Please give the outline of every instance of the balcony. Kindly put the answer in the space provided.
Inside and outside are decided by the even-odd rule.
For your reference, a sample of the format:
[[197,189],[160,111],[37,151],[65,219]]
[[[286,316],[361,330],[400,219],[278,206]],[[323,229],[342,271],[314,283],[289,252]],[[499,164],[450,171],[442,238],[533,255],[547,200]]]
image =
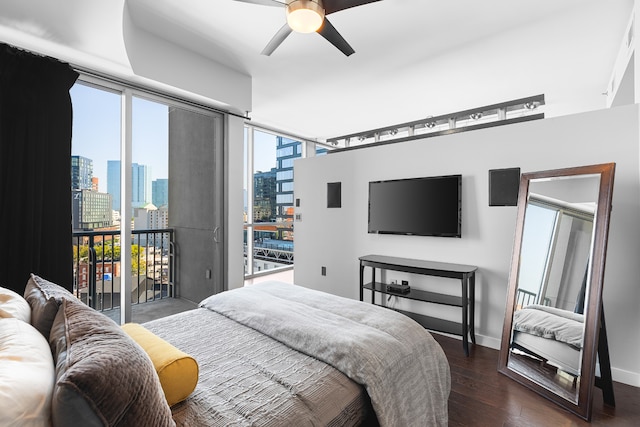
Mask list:
[[[131,280],[132,322],[140,323],[198,307],[196,303],[176,296],[176,254],[173,228],[158,230],[132,230],[132,263]],[[120,230],[108,230],[106,231],[82,231],[73,233],[73,272],[74,276],[73,293],[83,302],[120,323],[120,294],[122,273],[120,263]],[[247,279],[244,284],[252,284],[262,280],[275,279],[292,283],[293,242],[287,242],[265,239],[254,246],[254,257],[262,263],[269,263],[271,268],[261,271],[269,275]]]
[[[120,296],[122,274],[120,260],[120,230],[109,230],[107,231],[82,231],[73,233],[73,292],[77,298],[93,308],[106,314],[115,319],[119,319]],[[158,229],[154,230],[132,230],[132,266],[130,274],[131,286],[131,301],[134,306],[171,298],[175,296],[175,268],[174,233],[172,229]]]

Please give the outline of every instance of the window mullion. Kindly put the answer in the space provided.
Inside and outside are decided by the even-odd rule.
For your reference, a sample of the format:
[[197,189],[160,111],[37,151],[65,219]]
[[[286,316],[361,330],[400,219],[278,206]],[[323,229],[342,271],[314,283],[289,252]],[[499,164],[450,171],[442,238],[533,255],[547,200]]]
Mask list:
[[254,231],[253,227],[254,209],[254,127],[249,126],[247,130],[247,184],[247,226],[246,230],[247,236],[247,274],[250,275],[254,274]]
[[132,206],[132,99],[132,93],[131,89],[125,88],[122,93],[121,124],[121,186],[120,190],[121,206],[120,245],[121,272],[120,295],[120,302],[121,324],[130,323],[132,313],[131,300],[132,278],[131,273],[132,269],[131,248]]

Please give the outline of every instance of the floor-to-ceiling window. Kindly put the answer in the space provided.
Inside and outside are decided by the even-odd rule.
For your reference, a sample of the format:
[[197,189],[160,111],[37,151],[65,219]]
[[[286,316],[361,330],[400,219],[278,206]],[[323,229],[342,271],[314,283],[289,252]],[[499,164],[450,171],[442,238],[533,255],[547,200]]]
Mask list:
[[311,142],[305,142],[289,136],[254,126],[245,126],[244,201],[244,236],[245,258],[245,275],[250,276],[263,272],[291,268],[294,262],[294,212],[295,208],[294,187],[294,162],[297,158],[326,154],[329,149]]
[[74,270],[74,292],[81,300],[98,309],[110,309],[120,305],[120,293],[113,288],[120,286],[120,240],[119,235],[121,211],[120,186],[122,95],[118,89],[78,81],[70,90],[73,107],[72,157],[71,162],[72,185],[71,189],[72,209]]
[[[222,143],[222,115],[204,108],[100,79],[86,77],[79,80],[71,91],[74,113],[72,148],[72,194],[74,234],[74,285],[77,295],[95,308],[106,310],[117,309],[130,297],[132,304],[174,295],[175,289],[173,277],[175,260],[173,240],[176,224],[172,224],[169,216],[171,200],[179,196],[179,203],[173,203],[173,214],[184,236],[206,223],[214,244],[195,242],[198,238],[182,240],[183,252],[205,261],[193,265],[193,273],[183,268],[185,276],[207,276],[215,286],[201,285],[210,293],[222,283],[221,260],[222,254],[218,244],[224,236],[215,229],[222,223],[223,178],[221,149]],[[172,197],[169,191],[171,187],[169,157],[170,147],[173,147],[173,172],[180,187]],[[183,260],[182,266],[191,266],[190,260]]]

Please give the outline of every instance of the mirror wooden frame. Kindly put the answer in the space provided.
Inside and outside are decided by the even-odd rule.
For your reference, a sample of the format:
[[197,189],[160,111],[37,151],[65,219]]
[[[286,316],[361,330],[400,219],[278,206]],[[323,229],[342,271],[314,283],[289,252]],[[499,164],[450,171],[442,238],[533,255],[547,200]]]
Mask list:
[[[593,392],[596,382],[595,371],[601,322],[603,318],[602,307],[602,294],[608,236],[615,170],[615,163],[604,164],[528,173],[522,174],[519,189],[517,218],[513,252],[509,277],[506,311],[499,355],[498,371],[527,387],[569,411],[588,421],[591,420]],[[572,402],[549,390],[531,379],[508,367],[512,328],[519,274],[525,215],[531,180],[594,174],[600,175],[598,199],[594,229],[591,266],[585,315],[585,324],[581,371],[577,403]]]

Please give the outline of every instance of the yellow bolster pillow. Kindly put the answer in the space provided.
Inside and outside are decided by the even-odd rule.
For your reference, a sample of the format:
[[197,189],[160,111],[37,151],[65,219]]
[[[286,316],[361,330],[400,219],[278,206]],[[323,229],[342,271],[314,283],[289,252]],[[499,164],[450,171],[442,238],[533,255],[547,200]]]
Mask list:
[[154,334],[141,325],[133,323],[129,323],[122,326],[125,332],[144,349],[151,359],[158,376],[168,404],[171,406],[184,400],[192,393],[196,386],[198,381],[199,368],[195,359]]

